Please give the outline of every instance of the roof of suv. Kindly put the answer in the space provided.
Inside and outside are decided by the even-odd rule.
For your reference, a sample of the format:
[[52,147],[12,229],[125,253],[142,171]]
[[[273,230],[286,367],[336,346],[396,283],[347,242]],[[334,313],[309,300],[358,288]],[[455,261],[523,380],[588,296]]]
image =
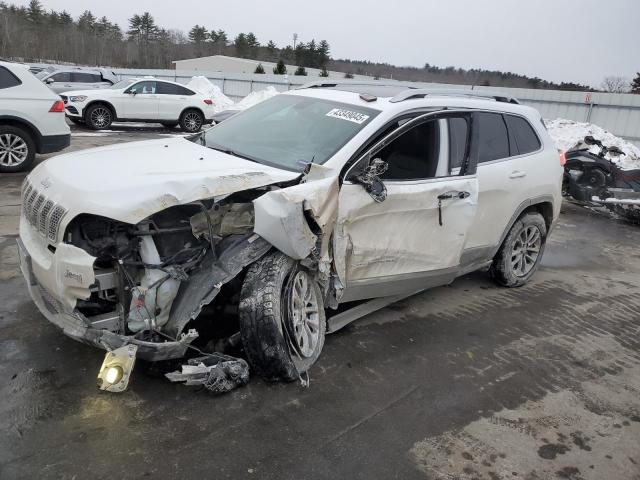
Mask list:
[[420,88],[410,83],[397,82],[385,84],[378,81],[374,83],[368,83],[360,81],[320,81],[306,84],[295,90],[288,91],[291,93],[364,106],[381,111],[391,111],[395,113],[417,108],[439,108],[446,107],[450,108],[491,110],[516,113],[526,116],[535,121],[540,116],[536,109],[521,104],[515,98],[495,92],[470,89]]

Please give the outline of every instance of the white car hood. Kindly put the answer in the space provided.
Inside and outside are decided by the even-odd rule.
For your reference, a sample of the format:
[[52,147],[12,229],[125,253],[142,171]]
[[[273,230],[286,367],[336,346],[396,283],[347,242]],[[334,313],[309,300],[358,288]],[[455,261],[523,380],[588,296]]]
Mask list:
[[271,167],[222,153],[199,145],[183,138],[164,139],[128,143],[98,148],[57,156],[42,163],[28,177],[32,184],[48,198],[68,209],[64,224],[80,213],[93,214],[134,224],[155,213],[168,207],[295,179],[301,174]]

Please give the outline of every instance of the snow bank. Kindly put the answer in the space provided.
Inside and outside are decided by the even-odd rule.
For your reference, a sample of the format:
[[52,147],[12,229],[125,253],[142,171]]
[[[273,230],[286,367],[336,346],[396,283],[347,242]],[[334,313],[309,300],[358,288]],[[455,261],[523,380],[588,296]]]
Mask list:
[[233,106],[231,109],[244,110],[272,97],[280,93],[272,85],[263,90],[252,92]]
[[186,86],[209,97],[213,101],[214,107],[214,111],[217,112],[228,109],[234,105],[234,102],[225,95],[219,87],[203,76],[194,76]]
[[[627,170],[632,169],[640,169],[640,148],[629,142],[612,134],[598,126],[593,124],[577,122],[570,120],[558,118],[554,120],[545,120],[546,126],[558,149],[565,151],[574,149],[578,147],[583,148],[587,146],[582,142],[586,136],[590,135],[599,140],[607,147],[616,146],[626,154],[618,159],[614,158],[612,160],[618,164],[620,168]],[[599,149],[597,146],[593,146],[589,149],[594,153],[598,153]]]

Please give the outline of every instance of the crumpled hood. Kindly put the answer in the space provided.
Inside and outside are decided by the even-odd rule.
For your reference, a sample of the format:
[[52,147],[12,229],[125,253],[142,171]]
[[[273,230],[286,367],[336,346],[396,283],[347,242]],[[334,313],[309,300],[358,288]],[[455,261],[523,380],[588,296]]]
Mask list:
[[48,160],[38,166],[28,177],[32,184],[50,199],[68,209],[67,221],[81,213],[94,214],[134,224],[155,213],[171,206],[296,179],[300,174],[267,166],[222,153],[181,138],[171,138],[120,144],[61,155]]

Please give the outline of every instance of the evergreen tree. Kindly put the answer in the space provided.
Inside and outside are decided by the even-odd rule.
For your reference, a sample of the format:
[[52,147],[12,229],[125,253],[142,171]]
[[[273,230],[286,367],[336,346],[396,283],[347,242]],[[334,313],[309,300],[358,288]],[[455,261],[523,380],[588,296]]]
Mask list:
[[352,73],[348,72],[346,74],[345,72],[344,78],[347,79],[353,79],[354,77]]
[[276,53],[277,47],[275,43],[271,39],[267,44],[266,48],[270,56],[272,56]]
[[321,77],[329,77],[329,72],[327,70],[326,66],[323,65],[323,66],[319,75]]
[[636,94],[640,94],[640,72],[638,72],[636,76],[632,81],[630,85],[631,87],[630,93]]
[[256,68],[254,72],[256,74],[265,74],[265,72],[264,68],[260,62]]
[[194,27],[192,27],[188,34],[189,42],[199,45],[205,42],[209,38],[209,34],[207,30],[204,26],[200,26],[196,24]]
[[286,65],[282,59],[280,59],[277,63],[276,67],[273,68],[273,73],[277,75],[283,75],[287,73]]
[[294,75],[299,76],[307,76],[307,74],[306,70],[304,66],[300,66],[295,70]]

